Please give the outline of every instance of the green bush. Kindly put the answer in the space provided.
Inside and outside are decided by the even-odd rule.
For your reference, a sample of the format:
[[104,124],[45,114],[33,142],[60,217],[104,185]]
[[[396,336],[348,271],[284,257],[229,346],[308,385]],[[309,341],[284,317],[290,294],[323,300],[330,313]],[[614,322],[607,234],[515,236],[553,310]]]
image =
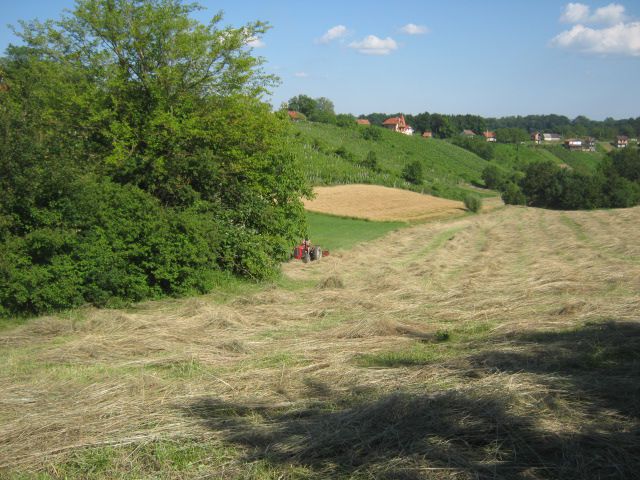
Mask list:
[[376,141],[381,139],[382,133],[380,127],[372,126],[365,126],[360,128],[360,133],[361,137],[366,140],[371,140]]
[[518,185],[512,182],[507,182],[503,187],[501,197],[505,204],[518,205],[526,205],[526,197],[522,192]]
[[480,212],[482,205],[482,201],[480,197],[472,194],[469,194],[464,197],[464,204],[466,209],[474,213]]
[[415,184],[420,184],[424,181],[423,174],[423,169],[422,165],[420,161],[416,160],[408,164],[404,167],[402,175],[405,180],[410,183]]

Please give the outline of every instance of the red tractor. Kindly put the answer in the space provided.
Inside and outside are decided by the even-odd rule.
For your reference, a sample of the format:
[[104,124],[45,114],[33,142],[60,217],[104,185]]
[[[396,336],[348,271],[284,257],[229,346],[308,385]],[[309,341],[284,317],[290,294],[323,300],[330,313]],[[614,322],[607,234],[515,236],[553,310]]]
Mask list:
[[304,263],[308,263],[310,261],[316,261],[320,260],[324,256],[328,256],[330,251],[323,251],[321,247],[312,245],[308,238],[304,238],[306,239],[299,245],[294,248],[294,258],[302,260]]

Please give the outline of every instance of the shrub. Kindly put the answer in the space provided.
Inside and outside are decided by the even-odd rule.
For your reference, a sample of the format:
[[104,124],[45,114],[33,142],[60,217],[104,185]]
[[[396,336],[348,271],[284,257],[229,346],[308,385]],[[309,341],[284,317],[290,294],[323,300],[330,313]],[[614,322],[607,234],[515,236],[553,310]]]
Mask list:
[[482,206],[482,201],[480,197],[472,194],[469,194],[464,197],[464,204],[468,211],[475,213],[479,212]]
[[423,168],[421,162],[417,160],[408,164],[404,167],[402,175],[404,179],[410,183],[415,184],[419,184],[423,182]]
[[526,197],[522,192],[518,185],[512,182],[507,182],[503,187],[501,198],[505,204],[520,205],[526,205]]
[[340,157],[346,160],[351,162],[355,161],[355,155],[349,151],[343,146],[340,146],[335,150],[335,154]]
[[361,128],[360,133],[361,137],[366,140],[371,140],[376,141],[380,139],[382,135],[380,128],[375,126],[368,126]]
[[366,167],[375,171],[379,171],[379,166],[376,153],[373,151],[369,151],[366,157],[361,163],[361,165]]

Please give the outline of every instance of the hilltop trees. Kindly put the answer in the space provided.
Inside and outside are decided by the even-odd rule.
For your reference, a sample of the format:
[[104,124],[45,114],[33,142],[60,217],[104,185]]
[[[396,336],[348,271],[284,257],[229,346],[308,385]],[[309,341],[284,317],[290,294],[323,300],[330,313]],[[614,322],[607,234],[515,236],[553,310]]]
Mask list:
[[24,47],[10,47],[0,64],[3,75],[0,108],[0,190],[0,313],[39,312],[91,302],[102,305],[114,298],[129,300],[211,288],[222,269],[255,278],[273,275],[295,239],[305,232],[301,195],[310,194],[295,159],[283,149],[289,123],[275,115],[259,99],[275,80],[262,73],[260,60],[252,56],[248,43],[269,27],[257,21],[238,28],[220,27],[221,14],[205,26],[189,17],[197,6],[174,0],[79,0],[71,13],[58,22],[23,23]]
[[336,122],[336,114],[335,114],[333,102],[327,98],[321,97],[314,99],[306,95],[299,95],[291,98],[287,103],[287,107],[291,110],[297,111],[303,113],[309,120],[317,122],[335,124]]

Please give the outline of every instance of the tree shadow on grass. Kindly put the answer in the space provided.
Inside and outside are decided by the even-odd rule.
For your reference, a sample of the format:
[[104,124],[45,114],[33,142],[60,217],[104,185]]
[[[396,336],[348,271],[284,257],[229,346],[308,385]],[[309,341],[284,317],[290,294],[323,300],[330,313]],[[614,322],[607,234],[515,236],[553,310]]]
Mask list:
[[633,421],[640,421],[640,323],[608,321],[588,324],[572,330],[559,332],[529,332],[512,337],[516,350],[489,350],[470,358],[473,366],[491,371],[508,372],[526,372],[539,374],[539,381],[557,389],[565,389],[578,401],[585,402],[593,412],[611,410]]
[[525,411],[515,408],[513,394],[499,384],[444,391],[431,395],[403,392],[380,394],[370,387],[337,392],[329,385],[314,379],[306,382],[309,401],[300,406],[250,406],[208,398],[201,399],[186,407],[186,413],[198,418],[209,428],[219,433],[227,443],[242,446],[248,452],[245,461],[263,460],[276,469],[294,466],[306,468],[312,478],[433,478],[608,479],[640,478],[640,436],[638,408],[640,392],[640,325],[629,322],[607,322],[562,332],[526,332],[509,338],[500,348],[489,345],[483,352],[466,357],[479,373],[530,373],[543,391],[562,392],[569,408],[581,410],[567,425],[562,417],[555,428],[550,428],[536,416],[545,414],[547,419],[563,415],[562,409],[554,407],[552,397],[549,404],[533,405]]
[[[531,345],[527,353],[518,352],[490,351],[471,357],[479,369],[541,373],[541,378],[563,380],[579,397],[579,405],[592,409],[590,426],[570,431],[546,428],[537,417],[538,407],[532,407],[529,414],[516,413],[510,395],[500,387],[442,391],[432,395],[405,392],[378,394],[370,389],[356,389],[345,394],[315,380],[308,382],[309,397],[316,399],[299,408],[241,405],[210,398],[201,399],[188,407],[185,412],[201,419],[207,427],[221,434],[225,441],[248,449],[245,461],[264,461],[276,468],[294,466],[305,467],[313,478],[424,478],[615,479],[640,478],[640,432],[636,421],[638,384],[638,327],[632,324],[590,325],[572,332],[552,333],[527,333],[514,338],[514,343]],[[613,428],[604,410],[614,408],[629,419],[627,429]],[[599,412],[603,412],[601,423],[597,421]],[[603,375],[600,384],[593,379]]]

